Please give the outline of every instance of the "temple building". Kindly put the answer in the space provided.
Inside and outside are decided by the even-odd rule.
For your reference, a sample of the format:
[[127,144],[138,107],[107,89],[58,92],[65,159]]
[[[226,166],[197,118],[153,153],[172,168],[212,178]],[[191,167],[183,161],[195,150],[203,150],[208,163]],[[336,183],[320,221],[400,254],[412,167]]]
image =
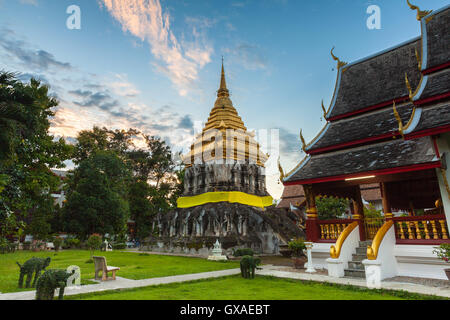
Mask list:
[[186,167],[185,174],[184,195],[178,199],[178,209],[165,214],[158,214],[153,221],[153,236],[144,243],[144,250],[193,254],[208,256],[218,238],[225,251],[230,254],[234,248],[251,248],[258,253],[279,253],[279,247],[287,244],[291,239],[306,236],[297,225],[296,216],[275,208],[272,198],[266,190],[265,162],[269,159],[255,139],[255,134],[248,131],[233,105],[227,88],[224,68],[222,63],[221,79],[216,101],[202,132],[196,136],[187,154],[181,157]]
[[[308,240],[314,243],[313,260],[315,267],[328,269],[330,276],[368,277],[366,282],[379,285],[381,280],[396,276],[406,276],[445,279],[445,262],[438,259],[432,250],[439,244],[450,243],[448,229],[450,218],[450,190],[449,186],[450,142],[450,5],[434,12],[421,10],[408,2],[409,7],[416,11],[421,30],[420,36],[366,58],[350,63],[343,62],[331,52],[332,57],[337,63],[337,79],[334,95],[328,110],[322,105],[327,124],[309,144],[301,136],[303,148],[307,155],[290,173],[280,177],[286,187],[302,185],[304,190],[307,210],[306,228]],[[315,198],[324,195],[352,199],[352,218],[340,220],[318,220]],[[378,219],[368,219],[364,215],[361,185],[378,184],[381,192],[384,215]],[[401,216],[393,215],[393,210],[406,212]]]

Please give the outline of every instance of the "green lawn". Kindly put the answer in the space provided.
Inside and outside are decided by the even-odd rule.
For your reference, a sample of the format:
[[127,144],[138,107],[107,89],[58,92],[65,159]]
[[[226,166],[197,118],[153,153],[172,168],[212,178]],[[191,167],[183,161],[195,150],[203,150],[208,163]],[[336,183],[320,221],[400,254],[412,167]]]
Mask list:
[[403,292],[397,292],[382,290],[371,290],[354,287],[286,279],[262,276],[257,276],[254,280],[243,279],[240,275],[221,278],[163,285],[134,289],[109,291],[75,296],[66,296],[65,300],[386,300],[429,299],[434,297],[415,295]]
[[[173,256],[151,255],[139,253],[123,252],[115,251],[113,252],[95,252],[95,255],[105,256],[107,260],[108,265],[116,266],[121,268],[117,275],[125,278],[138,280],[142,279],[213,271],[235,268],[239,268],[239,262],[235,261],[221,262],[208,261],[201,258],[177,257]],[[31,289],[18,289],[19,269],[16,261],[22,264],[31,257],[51,257],[51,261],[50,266],[46,269],[60,268],[64,269],[71,265],[78,265],[81,269],[82,284],[89,283],[88,279],[94,279],[94,263],[86,263],[90,258],[90,251],[82,250],[65,250],[57,253],[53,252],[42,252],[20,251],[8,254],[0,254],[0,292],[4,293],[30,290]]]

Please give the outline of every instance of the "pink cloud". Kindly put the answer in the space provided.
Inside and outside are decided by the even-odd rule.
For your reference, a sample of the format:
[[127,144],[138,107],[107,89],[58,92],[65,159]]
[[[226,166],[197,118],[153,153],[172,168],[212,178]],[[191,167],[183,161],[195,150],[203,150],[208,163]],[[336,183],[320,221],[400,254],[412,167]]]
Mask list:
[[[124,32],[128,32],[144,41],[148,41],[153,55],[157,60],[154,64],[159,71],[167,75],[178,90],[181,95],[186,95],[192,84],[198,77],[199,70],[206,64],[211,61],[212,48],[207,45],[198,42],[190,43],[180,43],[170,28],[170,18],[169,14],[163,12],[161,5],[159,0],[100,0],[113,17],[121,24]],[[194,28],[193,34],[196,38],[198,36]]]

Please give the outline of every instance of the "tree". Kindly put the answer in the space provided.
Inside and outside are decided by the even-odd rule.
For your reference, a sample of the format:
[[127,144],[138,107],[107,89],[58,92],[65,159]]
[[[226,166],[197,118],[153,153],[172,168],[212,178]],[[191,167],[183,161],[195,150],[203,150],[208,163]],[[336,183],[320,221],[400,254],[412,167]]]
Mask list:
[[318,212],[318,216],[320,220],[337,219],[341,218],[345,214],[347,209],[349,205],[349,201],[344,199],[337,198],[331,197],[316,197],[316,204]]
[[128,156],[134,175],[133,183],[130,187],[130,206],[131,216],[136,224],[135,226],[137,237],[142,239],[150,235],[152,219],[157,213],[164,213],[168,211],[176,205],[176,197],[182,193],[182,180],[184,175],[182,169],[175,170],[176,165],[172,157],[172,153],[170,147],[161,139],[153,136],[143,135],[147,146],[146,149],[135,150],[128,152]]
[[85,240],[87,236],[94,233],[105,234],[118,234],[124,232],[129,215],[129,205],[127,200],[128,190],[127,186],[130,179],[130,172],[120,157],[114,151],[98,151],[80,163],[80,164],[69,177],[67,183],[67,202],[63,209],[63,215],[66,227],[66,231],[75,233]]
[[105,127],[101,128],[94,126],[92,130],[85,130],[78,133],[74,154],[74,162],[78,164],[87,159],[91,155],[99,151],[113,151],[123,158],[126,158],[126,153],[129,148],[133,146],[132,138],[138,135],[139,131],[135,129],[123,130],[110,130]]
[[[27,222],[26,232],[40,238],[46,238],[48,220],[54,208],[51,193],[59,187],[60,179],[51,172],[50,168],[61,168],[65,166],[63,162],[71,157],[72,149],[63,139],[56,140],[49,132],[50,124],[50,118],[55,115],[53,108],[57,106],[58,102],[48,94],[49,88],[33,78],[29,83],[23,83],[17,80],[14,74],[4,72],[0,72],[0,168],[1,178],[0,211],[0,224],[5,223],[4,219],[14,220],[18,223]],[[3,181],[9,181],[6,185]]]

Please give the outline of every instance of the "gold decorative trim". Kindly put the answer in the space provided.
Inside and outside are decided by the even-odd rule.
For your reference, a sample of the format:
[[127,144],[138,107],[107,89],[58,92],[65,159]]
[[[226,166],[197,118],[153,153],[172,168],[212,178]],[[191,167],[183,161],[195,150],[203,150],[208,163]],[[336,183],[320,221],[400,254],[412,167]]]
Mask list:
[[286,174],[285,173],[285,177],[289,177],[292,174],[302,165],[303,165],[303,164],[308,158],[308,156],[305,156],[301,162],[300,160],[300,163],[295,166],[291,171]]
[[[416,10],[417,12],[416,20],[417,19],[418,21],[422,21],[421,20],[432,12],[432,10],[427,10],[421,11],[419,7],[411,4],[409,1],[410,0],[407,0],[407,3],[411,10]],[[427,23],[430,21],[426,21]],[[431,19],[426,19],[429,20]]]
[[285,174],[280,162],[280,156],[278,159],[278,166],[280,174],[280,181],[282,182],[285,177]]
[[402,120],[396,108],[396,104],[394,99],[393,104],[393,109],[394,115],[397,120],[399,126],[398,130],[402,137],[404,138],[404,129],[403,125]]
[[413,94],[411,86],[406,72],[405,73],[405,81],[409,94],[409,98],[412,103],[413,101],[414,94]]
[[369,260],[376,260],[378,255],[380,245],[386,234],[389,230],[394,224],[393,220],[390,220],[385,222],[383,226],[379,229],[372,243],[372,245],[367,247],[367,256]]
[[358,222],[354,221],[356,222],[353,222],[345,228],[339,236],[336,242],[336,244],[331,246],[330,249],[330,254],[331,258],[336,259],[338,259],[340,255],[342,247],[345,241],[352,231],[358,226]]

